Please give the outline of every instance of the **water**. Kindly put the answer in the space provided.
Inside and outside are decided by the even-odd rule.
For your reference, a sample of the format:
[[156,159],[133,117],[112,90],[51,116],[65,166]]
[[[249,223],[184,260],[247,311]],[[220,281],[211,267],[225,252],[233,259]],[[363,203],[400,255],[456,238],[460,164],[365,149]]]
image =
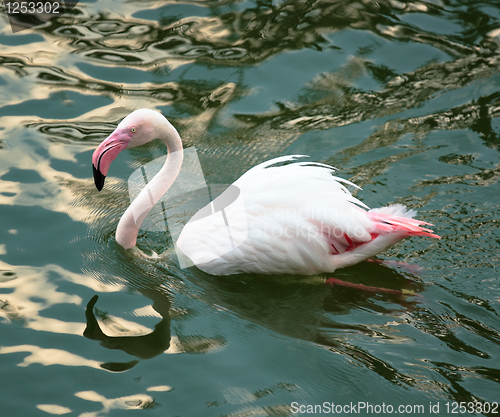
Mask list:
[[[83,1],[71,12],[46,24],[13,34],[3,8],[0,39],[0,370],[2,377],[1,416],[122,416],[289,416],[321,406],[324,415],[338,406],[362,404],[358,414],[497,415],[500,389],[499,249],[500,7],[497,1],[414,1],[260,2],[244,1],[176,2],[111,0],[95,2]],[[442,239],[409,238],[379,256],[382,261],[402,261],[419,267],[408,270],[392,264],[364,263],[335,273],[335,277],[352,283],[413,291],[418,295],[404,297],[304,282],[290,277],[211,277],[195,269],[181,269],[177,263],[134,259],[118,249],[113,239],[117,223],[128,204],[127,179],[134,170],[165,153],[159,141],[122,153],[113,164],[103,192],[97,192],[92,180],[91,154],[124,115],[140,107],[160,109],[180,131],[185,147],[195,146],[208,184],[231,183],[249,167],[276,156],[299,153],[341,169],[340,174],[364,187],[355,195],[371,207],[400,202],[419,211],[419,218],[433,223]],[[139,239],[141,250],[161,252],[173,245],[166,232],[143,232]]]

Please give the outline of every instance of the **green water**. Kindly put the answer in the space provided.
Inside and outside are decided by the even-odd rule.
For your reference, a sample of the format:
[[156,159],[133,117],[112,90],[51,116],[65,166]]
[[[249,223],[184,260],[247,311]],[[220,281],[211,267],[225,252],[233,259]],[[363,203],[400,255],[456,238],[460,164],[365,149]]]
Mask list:
[[[365,405],[357,414],[498,415],[500,398],[500,231],[500,135],[500,7],[497,1],[435,0],[425,1],[183,1],[82,1],[69,13],[42,25],[13,34],[3,5],[0,22],[0,333],[0,416],[293,416],[309,410],[352,415],[351,408],[332,409],[331,405]],[[166,152],[159,142],[122,152],[112,166],[103,192],[94,188],[91,165],[91,153],[125,115],[140,107],[160,109],[177,127],[187,148],[195,145],[207,183],[231,183],[251,166],[280,155],[303,154],[340,168],[340,175],[364,187],[355,195],[371,207],[400,202],[418,211],[418,218],[432,223],[442,239],[408,238],[379,256],[380,260],[405,262],[418,267],[365,263],[336,272],[334,277],[357,284],[415,291],[408,297],[303,282],[291,277],[212,277],[194,269],[181,269],[173,256],[168,263],[134,258],[119,250],[114,241],[115,226],[129,203],[127,180],[134,170]],[[161,252],[172,245],[168,232],[142,232],[138,238],[141,250]]]

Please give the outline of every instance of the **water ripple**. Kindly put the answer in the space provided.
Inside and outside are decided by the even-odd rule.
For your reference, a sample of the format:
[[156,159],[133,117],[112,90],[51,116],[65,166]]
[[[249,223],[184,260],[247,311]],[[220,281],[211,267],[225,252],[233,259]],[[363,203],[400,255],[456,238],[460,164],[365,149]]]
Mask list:
[[[500,61],[500,15],[496,2],[348,1],[303,1],[272,2],[192,1],[187,3],[141,2],[102,2],[82,4],[71,12],[23,34],[0,32],[0,199],[2,218],[0,250],[0,314],[3,337],[0,353],[5,359],[2,370],[13,381],[51,379],[49,383],[23,387],[23,393],[36,388],[37,397],[19,405],[19,387],[6,384],[1,405],[11,415],[30,415],[35,408],[48,414],[107,414],[126,409],[146,409],[161,416],[168,402],[169,414],[212,415],[290,415],[291,401],[388,400],[395,402],[492,401],[498,385],[499,291],[495,269],[498,263],[500,104],[498,69]],[[174,255],[155,262],[122,252],[113,239],[117,223],[128,204],[126,179],[130,172],[166,151],[156,143],[121,153],[121,166],[114,166],[101,193],[94,189],[90,166],[91,152],[128,112],[140,107],[160,108],[179,130],[187,146],[196,146],[207,181],[229,184],[246,169],[271,157],[289,153],[309,153],[317,160],[335,165],[365,189],[358,195],[372,206],[397,201],[419,210],[419,218],[435,223],[443,238],[439,242],[410,239],[382,254],[381,259],[419,264],[418,274],[392,265],[364,264],[336,273],[336,277],[352,283],[415,291],[416,296],[405,298],[323,286],[324,276],[298,282],[292,277],[210,277],[195,269],[181,270]],[[140,250],[161,252],[173,246],[169,232],[140,234]]]

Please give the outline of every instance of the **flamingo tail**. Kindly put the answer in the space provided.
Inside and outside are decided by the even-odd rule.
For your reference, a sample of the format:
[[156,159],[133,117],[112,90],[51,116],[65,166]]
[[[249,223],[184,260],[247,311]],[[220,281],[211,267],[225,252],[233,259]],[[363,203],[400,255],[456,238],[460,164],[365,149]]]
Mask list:
[[384,209],[390,209],[395,206],[391,206],[380,209],[370,210],[367,214],[371,220],[375,222],[375,231],[381,233],[387,232],[400,233],[410,236],[425,236],[440,239],[440,236],[436,234],[431,230],[421,226],[433,226],[433,224],[411,218],[405,216],[412,216],[416,213],[412,211],[404,212],[397,210],[399,214],[404,214],[402,215],[397,215],[384,212]]

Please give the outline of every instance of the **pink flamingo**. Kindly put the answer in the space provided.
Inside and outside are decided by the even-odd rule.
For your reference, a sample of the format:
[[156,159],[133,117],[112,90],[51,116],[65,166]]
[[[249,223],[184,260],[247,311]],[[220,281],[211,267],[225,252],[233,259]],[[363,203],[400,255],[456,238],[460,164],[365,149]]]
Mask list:
[[[213,214],[213,207],[200,210],[184,228],[175,245],[200,269],[212,275],[228,275],[240,273],[312,275],[331,272],[366,260],[409,236],[440,237],[422,226],[431,224],[411,218],[417,213],[400,204],[396,204],[371,210],[348,191],[344,184],[360,189],[349,181],[332,175],[337,170],[325,164],[295,161],[300,156],[294,155],[274,159],[256,166],[245,173],[233,184],[240,204],[230,204],[224,207],[226,223],[221,223],[221,216],[206,215],[207,210]],[[162,139],[167,147],[168,155],[164,166],[132,203],[121,218],[116,231],[116,240],[124,249],[134,248],[141,224],[151,208],[172,185],[180,170],[183,160],[183,149],[180,135],[165,117],[153,110],[141,109],[133,112],[122,120],[112,134],[99,145],[92,156],[95,185],[101,191],[111,163],[122,150],[144,144],[156,138]],[[227,229],[230,225],[231,238],[228,244]],[[215,207],[222,195],[211,203]]]

